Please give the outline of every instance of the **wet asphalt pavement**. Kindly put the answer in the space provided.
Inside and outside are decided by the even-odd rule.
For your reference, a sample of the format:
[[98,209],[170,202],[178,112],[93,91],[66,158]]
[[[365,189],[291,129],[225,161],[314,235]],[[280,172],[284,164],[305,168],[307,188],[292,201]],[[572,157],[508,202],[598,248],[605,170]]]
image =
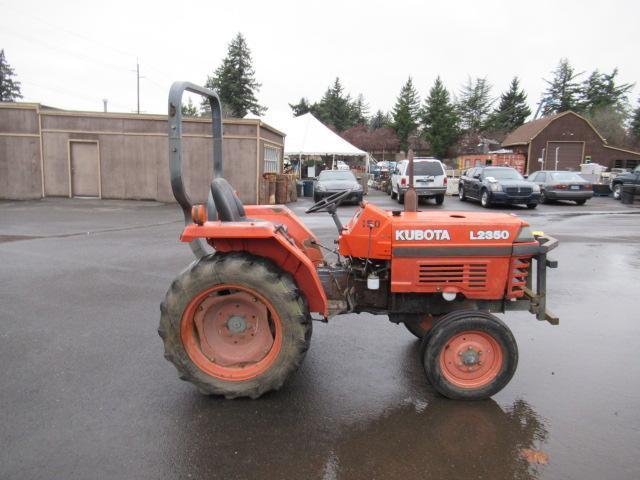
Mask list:
[[[162,344],[156,332],[160,301],[173,278],[192,260],[189,248],[176,240],[182,225],[177,207],[160,203],[54,199],[37,202],[1,202],[0,212],[0,479],[177,478],[388,479],[401,478],[640,479],[640,208],[621,205],[608,198],[595,198],[585,206],[545,205],[534,211],[516,210],[535,227],[562,240],[553,256],[561,265],[549,273],[549,307],[561,317],[557,328],[518,311],[505,316],[520,346],[519,368],[510,384],[490,401],[471,403],[449,401],[437,395],[426,382],[418,357],[418,342],[402,327],[368,314],[340,316],[325,324],[315,322],[311,348],[302,367],[284,387],[258,400],[224,400],[200,395],[192,386],[179,380],[173,366],[164,360]],[[328,214],[303,215],[308,198],[293,207],[328,246],[336,235]],[[481,211],[481,207],[449,197],[442,208]],[[390,198],[375,192],[369,199],[388,208],[399,208]],[[339,214],[347,219],[355,207],[342,207]],[[424,209],[441,208],[429,203]]]

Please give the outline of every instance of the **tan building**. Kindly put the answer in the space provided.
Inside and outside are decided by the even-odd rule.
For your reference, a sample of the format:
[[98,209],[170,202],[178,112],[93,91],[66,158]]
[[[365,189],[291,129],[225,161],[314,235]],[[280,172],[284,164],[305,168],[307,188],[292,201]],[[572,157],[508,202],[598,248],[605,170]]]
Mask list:
[[[30,199],[54,196],[86,196],[116,199],[144,199],[174,202],[169,179],[167,127],[167,116],[66,111],[49,108],[38,104],[14,103],[0,103],[0,199]],[[242,201],[248,204],[258,203],[260,184],[263,172],[282,172],[284,134],[257,119],[230,119],[224,121],[224,142],[225,176],[238,192]],[[186,118],[183,125],[184,173],[185,184],[192,199],[199,202],[205,201],[212,175],[212,160],[211,121],[199,118]]]

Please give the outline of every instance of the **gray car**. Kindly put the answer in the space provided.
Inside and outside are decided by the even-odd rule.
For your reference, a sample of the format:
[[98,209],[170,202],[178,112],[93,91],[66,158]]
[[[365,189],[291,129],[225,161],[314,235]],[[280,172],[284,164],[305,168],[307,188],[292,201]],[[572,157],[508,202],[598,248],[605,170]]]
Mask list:
[[557,200],[565,200],[574,201],[577,205],[582,205],[593,196],[593,187],[592,183],[586,180],[577,173],[568,171],[545,171],[536,171],[528,177],[528,180],[537,184],[540,188],[540,203],[546,203]]
[[363,198],[363,191],[362,187],[352,172],[348,170],[323,170],[319,175],[314,185],[314,201],[317,202],[324,198],[339,192],[347,190],[352,191],[345,199],[345,201],[353,201],[360,203]]

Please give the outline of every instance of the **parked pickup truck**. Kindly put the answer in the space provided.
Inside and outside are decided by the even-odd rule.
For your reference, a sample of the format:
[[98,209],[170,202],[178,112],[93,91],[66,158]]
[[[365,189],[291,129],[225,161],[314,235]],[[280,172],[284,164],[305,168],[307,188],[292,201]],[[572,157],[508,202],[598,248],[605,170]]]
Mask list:
[[611,185],[611,189],[613,193],[613,197],[619,200],[621,199],[622,187],[623,184],[632,183],[630,184],[640,185],[640,164],[631,172],[625,173],[617,176],[612,180]]

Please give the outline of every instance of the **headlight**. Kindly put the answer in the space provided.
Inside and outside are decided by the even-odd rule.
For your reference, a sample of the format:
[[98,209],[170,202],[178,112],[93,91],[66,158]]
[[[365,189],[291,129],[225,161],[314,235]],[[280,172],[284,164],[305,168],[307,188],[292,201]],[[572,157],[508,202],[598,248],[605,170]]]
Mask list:
[[356,186],[351,190],[357,191],[361,191],[362,189],[362,185],[358,184],[356,184]]
[[502,191],[502,187],[499,183],[495,182],[493,182],[489,184],[489,187],[492,192],[497,192]]
[[535,184],[533,184],[532,187],[532,192],[537,193],[541,192],[540,191],[540,189],[539,185]]
[[315,187],[315,190],[318,191],[325,191],[326,189],[326,188],[323,184],[319,183],[317,183]]
[[520,242],[521,243],[526,243],[535,241],[535,239],[534,234],[529,226],[522,226],[515,240],[516,243]]

